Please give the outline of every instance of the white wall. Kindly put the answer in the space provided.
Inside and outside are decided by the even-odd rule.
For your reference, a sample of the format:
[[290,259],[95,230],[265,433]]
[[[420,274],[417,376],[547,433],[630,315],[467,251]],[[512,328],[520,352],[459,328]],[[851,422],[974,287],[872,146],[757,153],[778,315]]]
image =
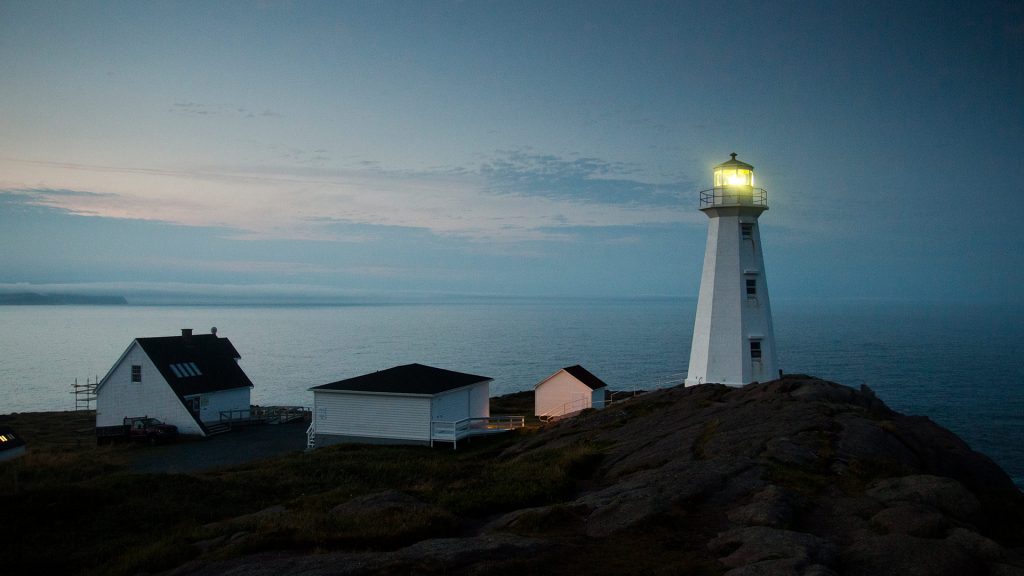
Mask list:
[[535,387],[535,416],[559,416],[592,407],[592,399],[594,391],[564,370],[559,371]]
[[434,395],[431,403],[432,407],[432,420],[437,421],[453,422],[468,418],[489,417],[489,387],[488,382],[481,382],[468,387],[445,392]]
[[[776,353],[767,284],[759,231],[758,216],[763,209],[758,207],[722,207],[704,210],[710,218],[686,385],[717,383],[739,386],[755,381],[765,381],[777,378]],[[755,338],[761,341],[762,357],[761,362],[751,362],[750,341]],[[757,280],[757,297],[752,299],[746,296],[745,282],[748,277]],[[746,241],[740,237],[742,223],[753,223],[752,238]]]
[[489,390],[489,382],[481,382],[472,386],[470,390],[470,417],[490,417]]
[[430,397],[324,391],[314,391],[314,407],[313,416],[317,435],[334,435],[419,441],[429,441],[431,409]]
[[[200,419],[205,423],[215,423],[220,421],[220,411],[232,411],[244,410],[247,414],[250,407],[250,387],[246,386],[238,388],[206,393],[198,395],[200,399]],[[240,416],[236,412],[235,419]],[[193,397],[189,396],[186,400]]]
[[470,413],[470,388],[461,388],[434,395],[431,401],[431,418],[434,421],[453,422],[468,418]]
[[[202,430],[137,342],[133,342],[120,362],[102,382],[97,391],[97,426],[109,426],[122,425],[124,417],[153,417],[178,427],[179,433],[186,434],[205,435]],[[131,382],[131,365],[140,365],[142,369],[142,381],[138,383]]]

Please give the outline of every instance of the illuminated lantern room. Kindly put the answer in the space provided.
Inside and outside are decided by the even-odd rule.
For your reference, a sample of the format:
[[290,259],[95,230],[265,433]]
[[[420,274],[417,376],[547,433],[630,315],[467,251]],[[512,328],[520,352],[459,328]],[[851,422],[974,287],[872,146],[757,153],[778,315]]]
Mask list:
[[737,153],[730,153],[731,159],[714,167],[714,189],[701,191],[701,209],[717,206],[740,205],[752,205],[767,208],[767,194],[765,190],[754,187],[754,181],[753,166],[736,159]]
[[719,165],[714,168],[714,185],[716,188],[738,186],[753,186],[753,166],[736,159],[737,153],[730,153],[731,159]]

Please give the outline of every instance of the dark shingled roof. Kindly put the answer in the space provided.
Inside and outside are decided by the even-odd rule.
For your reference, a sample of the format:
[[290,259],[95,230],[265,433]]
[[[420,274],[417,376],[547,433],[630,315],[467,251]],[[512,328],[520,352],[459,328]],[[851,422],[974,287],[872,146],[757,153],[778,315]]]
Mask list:
[[483,382],[493,380],[488,377],[452,371],[419,364],[408,364],[311,388],[311,390],[331,390],[407,394],[421,394],[430,395]]
[[591,389],[594,390],[606,387],[606,383],[605,383],[580,365],[569,366],[563,369]]
[[744,169],[753,170],[754,167],[751,165],[742,161],[736,159],[737,153],[730,153],[731,159],[724,162],[714,167],[717,169],[720,168],[733,169],[731,168],[740,169]]
[[[191,395],[245,387],[253,387],[253,383],[235,361],[241,357],[228,338],[220,338],[213,334],[201,334],[199,335],[144,338],[135,339],[159,370],[174,391],[182,398]],[[184,373],[179,369],[181,376],[177,375],[171,365],[179,366],[191,363],[198,369],[199,375]]]

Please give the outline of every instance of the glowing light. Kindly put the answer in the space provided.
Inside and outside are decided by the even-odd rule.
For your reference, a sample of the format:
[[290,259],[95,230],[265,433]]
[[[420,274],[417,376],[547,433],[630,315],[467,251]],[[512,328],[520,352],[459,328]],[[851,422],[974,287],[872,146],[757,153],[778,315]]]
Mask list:
[[714,174],[716,187],[731,186],[753,186],[753,174],[751,170],[739,168],[741,169],[717,169]]

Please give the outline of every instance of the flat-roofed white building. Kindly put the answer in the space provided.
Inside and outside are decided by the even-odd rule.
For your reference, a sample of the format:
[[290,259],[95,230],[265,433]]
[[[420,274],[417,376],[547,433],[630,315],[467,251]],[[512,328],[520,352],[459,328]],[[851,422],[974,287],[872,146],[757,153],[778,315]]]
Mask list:
[[472,420],[489,418],[489,377],[464,373],[418,364],[407,364],[311,388],[314,395],[313,421],[309,435],[309,447],[345,442],[397,443],[402,444],[429,444],[435,440],[452,441],[461,437],[456,430],[464,430],[468,436]]

